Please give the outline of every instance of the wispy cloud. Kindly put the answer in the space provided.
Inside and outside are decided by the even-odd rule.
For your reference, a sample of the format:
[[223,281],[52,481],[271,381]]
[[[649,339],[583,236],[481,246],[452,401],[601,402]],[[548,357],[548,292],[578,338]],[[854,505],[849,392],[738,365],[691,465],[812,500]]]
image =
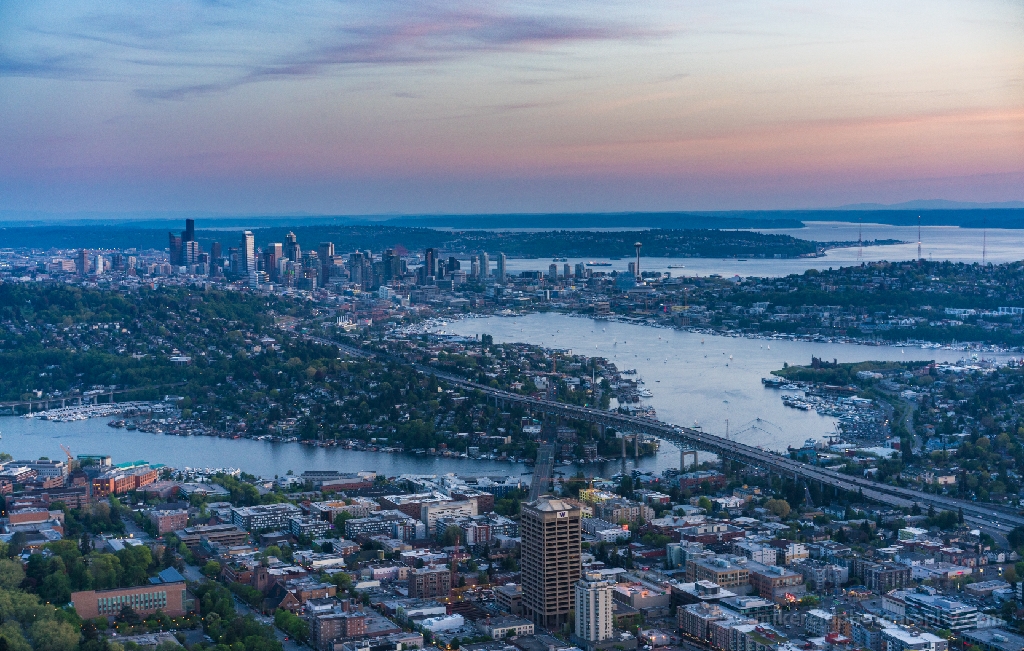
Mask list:
[[[511,3],[494,4],[449,2],[435,4],[398,1],[371,3],[315,3],[302,12],[269,0],[254,5],[202,2],[185,3],[177,15],[153,15],[113,4],[108,10],[95,5],[75,19],[39,27],[28,23],[19,31],[10,27],[7,46],[0,45],[0,75],[77,77],[97,74],[127,80],[141,98],[176,99],[226,90],[271,79],[322,76],[356,66],[401,66],[440,63],[488,53],[539,51],[582,42],[647,39],[664,33],[632,21],[597,18],[599,12],[573,13],[570,4],[556,11]],[[77,60],[79,66],[57,64]]]

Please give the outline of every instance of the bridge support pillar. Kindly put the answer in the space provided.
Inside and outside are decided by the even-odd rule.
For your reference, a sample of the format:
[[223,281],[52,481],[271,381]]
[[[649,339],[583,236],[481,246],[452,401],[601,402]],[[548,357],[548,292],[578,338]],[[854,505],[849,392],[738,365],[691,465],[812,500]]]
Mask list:
[[692,455],[693,459],[693,463],[695,470],[698,465],[698,452],[695,450],[684,450],[680,450],[680,474],[685,473],[686,465],[686,461],[687,457]]

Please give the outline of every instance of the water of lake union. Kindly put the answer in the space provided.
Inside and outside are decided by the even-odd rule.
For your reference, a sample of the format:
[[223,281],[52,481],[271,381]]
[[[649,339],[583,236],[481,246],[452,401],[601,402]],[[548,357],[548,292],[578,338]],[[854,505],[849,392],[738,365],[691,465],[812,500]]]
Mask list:
[[[777,450],[800,445],[808,438],[820,438],[832,432],[835,419],[783,406],[779,391],[764,388],[760,380],[786,364],[809,364],[812,356],[844,362],[875,360],[923,360],[956,361],[967,354],[961,351],[789,341],[777,341],[704,335],[690,332],[548,313],[514,317],[473,318],[452,322],[440,328],[446,332],[463,336],[492,335],[496,343],[523,342],[559,349],[571,349],[576,354],[605,357],[615,363],[619,370],[634,369],[654,395],[648,402],[655,407],[660,420],[686,426],[701,425],[706,432],[724,436],[728,418],[732,437],[741,442]],[[745,428],[758,417],[777,425],[781,432],[765,425],[765,431]],[[667,465],[678,465],[678,456]]]
[[[833,432],[834,419],[782,406],[779,391],[764,388],[759,380],[785,364],[808,364],[812,356],[849,362],[872,360],[924,360],[955,361],[965,354],[957,351],[764,340],[703,335],[682,331],[548,313],[514,317],[491,317],[460,320],[442,326],[445,332],[467,336],[490,333],[496,342],[523,342],[559,349],[572,349],[574,353],[607,357],[621,370],[634,368],[654,395],[650,400],[661,420],[682,425],[700,424],[706,432],[724,436],[727,418],[733,439],[778,450]],[[374,470],[392,476],[400,474],[521,474],[524,465],[502,462],[378,453],[249,440],[206,437],[177,437],[107,428],[105,418],[63,424],[7,417],[0,421],[4,436],[0,448],[18,458],[59,457],[61,442],[77,453],[106,453],[119,463],[140,458],[177,467],[235,467],[266,477],[309,469]],[[642,459],[636,467],[656,473],[679,464],[677,448],[665,444],[656,457]],[[586,467],[587,474],[610,475],[622,468],[619,461]],[[756,417],[777,425],[779,429],[766,425],[760,430],[746,427]]]

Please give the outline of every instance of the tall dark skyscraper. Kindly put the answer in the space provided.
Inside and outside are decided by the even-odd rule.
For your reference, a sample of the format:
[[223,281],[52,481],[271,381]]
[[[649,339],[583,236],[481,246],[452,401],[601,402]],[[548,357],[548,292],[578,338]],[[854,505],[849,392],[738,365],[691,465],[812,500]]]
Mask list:
[[327,284],[329,278],[335,252],[334,246],[333,242],[320,242],[317,252],[319,261],[321,266],[319,273],[320,277],[320,285],[322,286]]
[[171,265],[180,265],[182,257],[182,238],[179,236],[169,232],[169,252],[168,260]]
[[263,249],[264,269],[272,279],[276,281],[279,279],[278,264],[282,258],[283,252],[283,247],[281,243],[270,243]]
[[213,260],[219,260],[222,256],[222,244],[219,242],[213,242],[211,246],[211,250],[210,255]]
[[396,253],[394,249],[387,249],[382,256],[383,268],[383,276],[382,280],[385,282],[390,282],[401,277],[402,273],[402,262],[401,257]]
[[289,232],[286,236],[286,240],[284,253],[291,262],[299,262],[301,259],[301,252],[299,244],[297,242],[297,237],[293,232]]
[[186,227],[182,234],[182,241],[185,242],[195,241],[195,234],[194,219],[186,219]]
[[424,264],[425,270],[424,274],[426,277],[437,276],[438,268],[438,251],[434,248],[427,248],[425,251]]

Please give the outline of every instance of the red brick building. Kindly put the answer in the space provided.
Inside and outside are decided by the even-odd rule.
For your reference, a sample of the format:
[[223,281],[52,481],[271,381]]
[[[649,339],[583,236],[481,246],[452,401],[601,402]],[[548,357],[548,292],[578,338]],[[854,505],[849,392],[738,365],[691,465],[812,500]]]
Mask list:
[[150,520],[156,528],[159,535],[175,531],[186,527],[188,523],[188,511],[183,509],[177,510],[157,511],[155,510],[150,513]]

